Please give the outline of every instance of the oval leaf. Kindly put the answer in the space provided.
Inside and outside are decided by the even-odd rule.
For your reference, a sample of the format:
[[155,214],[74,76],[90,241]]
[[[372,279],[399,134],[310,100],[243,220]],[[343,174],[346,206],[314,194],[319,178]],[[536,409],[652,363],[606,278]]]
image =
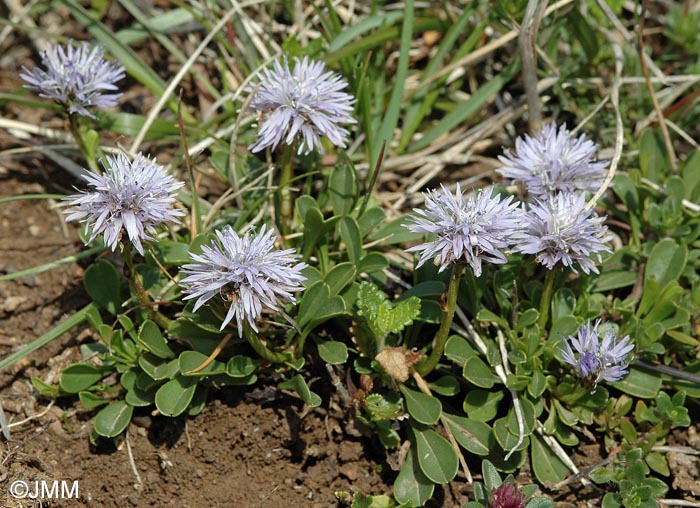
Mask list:
[[97,413],[94,424],[94,428],[96,433],[101,436],[110,438],[115,437],[122,433],[127,427],[131,419],[134,407],[121,400],[107,406]]
[[299,373],[292,378],[279,384],[278,387],[282,389],[290,389],[296,392],[302,399],[307,404],[311,407],[318,407],[321,403],[321,398],[315,393],[311,391],[303,378]]
[[178,416],[186,410],[194,394],[197,385],[193,379],[179,376],[161,386],[156,393],[155,400],[156,406],[161,413],[166,416]]
[[334,365],[344,364],[348,358],[348,351],[347,347],[344,343],[337,341],[325,341],[318,344],[318,351],[319,355],[324,362]]
[[77,393],[86,390],[102,379],[106,375],[101,369],[93,365],[84,363],[79,363],[68,366],[62,373],[59,384],[62,390],[69,393]]
[[417,456],[420,467],[426,477],[438,484],[445,484],[451,481],[457,473],[459,462],[457,455],[451,444],[444,438],[431,429],[420,430],[415,428],[413,429],[417,448]]
[[404,463],[394,483],[393,490],[394,496],[400,504],[410,503],[410,506],[423,506],[426,501],[431,498],[434,490],[434,483],[429,479],[425,475],[421,470],[415,457],[415,452],[412,448],[407,455]]
[[399,386],[405,398],[409,414],[418,422],[428,425],[434,425],[439,419],[442,412],[442,406],[440,401],[436,398],[426,394],[409,389],[402,385]]

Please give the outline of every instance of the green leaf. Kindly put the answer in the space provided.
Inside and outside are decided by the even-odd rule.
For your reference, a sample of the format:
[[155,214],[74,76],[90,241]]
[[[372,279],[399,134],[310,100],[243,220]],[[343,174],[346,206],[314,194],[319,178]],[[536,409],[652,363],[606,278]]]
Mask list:
[[169,346],[160,329],[156,323],[150,320],[145,320],[139,331],[138,340],[150,353],[160,358],[167,359],[174,358],[175,354]]
[[299,304],[299,309],[297,317],[300,326],[303,328],[312,323],[318,323],[338,315],[344,314],[346,311],[345,303],[341,297],[336,295],[332,297],[330,287],[324,282],[320,282],[313,285],[306,290]]
[[415,438],[416,448],[416,453],[420,467],[426,477],[438,484],[445,484],[451,481],[455,476],[457,472],[459,464],[457,455],[451,444],[443,437],[430,428],[419,429],[414,427],[412,430]]
[[654,277],[660,290],[663,291],[667,284],[678,279],[684,270],[687,260],[688,254],[686,245],[678,245],[673,239],[667,238],[663,238],[651,249],[645,270],[645,280]]
[[357,195],[357,179],[356,172],[348,158],[343,158],[334,166],[329,179],[329,192],[332,206],[335,215],[342,216],[348,215],[352,209]]
[[484,484],[487,490],[490,491],[498,487],[502,484],[501,478],[495,466],[488,460],[484,460],[482,463],[482,473]]
[[104,369],[95,366],[91,364],[81,363],[77,363],[69,366],[63,370],[60,378],[59,385],[62,390],[68,393],[78,393],[88,389],[104,378],[107,373]]
[[491,392],[484,390],[471,390],[467,393],[463,405],[463,409],[470,418],[485,422],[492,420],[497,415],[499,403],[505,397],[502,391]]
[[341,218],[338,224],[338,228],[340,236],[345,246],[349,260],[354,266],[358,266],[360,260],[362,255],[362,241],[358,224],[354,218],[346,216]]
[[552,322],[559,318],[564,316],[573,315],[576,307],[576,297],[573,291],[568,288],[561,288],[555,292],[552,298]]
[[104,437],[111,438],[115,437],[122,433],[127,427],[131,420],[134,407],[121,400],[112,403],[101,410],[96,414],[94,422],[94,429],[97,434]]
[[84,285],[87,292],[92,299],[102,308],[111,314],[115,316],[120,309],[121,302],[120,295],[120,282],[118,273],[112,264],[104,260],[99,260],[98,262],[89,266],[85,272],[84,277]]
[[643,175],[654,183],[661,183],[663,178],[664,168],[669,167],[669,163],[664,146],[664,143],[659,130],[650,128],[645,130],[640,139],[639,144],[639,159],[640,169]]
[[361,282],[356,304],[358,308],[358,315],[364,318],[377,339],[381,340],[391,333],[398,333],[406,326],[410,325],[419,315],[421,302],[417,297],[412,297],[394,304],[388,301],[386,296],[378,287],[368,282]]
[[399,385],[400,390],[404,396],[409,414],[418,422],[428,425],[432,425],[438,422],[442,411],[442,404],[437,398],[408,388],[403,385]]
[[347,261],[336,265],[325,275],[324,280],[330,289],[330,295],[334,296],[338,294],[355,279],[356,272],[354,264]]
[[657,375],[632,367],[629,371],[628,375],[621,380],[610,384],[616,388],[627,394],[647,399],[656,398],[661,388],[662,384],[661,378]]
[[370,252],[362,257],[357,267],[357,272],[369,274],[372,273],[382,271],[389,267],[389,262],[387,258],[383,253],[377,252]]
[[334,365],[339,365],[345,363],[348,358],[348,351],[347,347],[344,343],[337,341],[326,341],[318,343],[318,352],[321,359],[325,362]]
[[426,501],[432,497],[435,485],[421,470],[416,457],[415,446],[412,446],[400,471],[393,485],[393,495],[400,504],[409,503],[414,507],[423,506]]
[[492,388],[498,379],[487,364],[483,360],[477,356],[473,356],[468,358],[463,367],[463,377],[476,386],[483,388]]
[[81,391],[78,395],[81,403],[85,408],[90,409],[94,409],[102,406],[108,403],[110,401],[98,396],[91,392],[85,391]]
[[295,391],[302,399],[305,403],[311,407],[318,407],[322,401],[318,395],[310,390],[303,377],[299,374],[298,374],[288,380],[278,384],[278,388],[283,389],[289,389]]
[[546,444],[543,439],[536,435],[530,436],[531,464],[536,478],[542,483],[557,483],[565,479],[568,475],[569,471],[567,467],[552,451]]
[[604,271],[598,277],[594,279],[592,290],[598,292],[604,292],[625,287],[633,286],[637,278],[637,273],[627,270]]
[[460,391],[460,385],[459,380],[454,376],[450,375],[446,375],[439,378],[435,381],[429,383],[429,386],[432,391],[440,395],[445,396],[452,396],[457,395]]
[[155,400],[156,407],[163,415],[172,417],[180,415],[186,410],[192,399],[197,385],[195,378],[188,378],[181,376],[177,377],[167,382],[160,387],[156,393]]
[[200,377],[223,374],[227,372],[226,364],[220,361],[216,360],[211,361],[207,366],[195,372],[191,372],[200,367],[207,360],[208,356],[197,351],[183,351],[178,358],[178,363],[179,371],[184,376]]
[[457,442],[468,451],[477,455],[486,456],[495,445],[494,438],[490,426],[480,421],[449,414],[443,412],[443,417],[448,423],[449,428]]
[[259,362],[249,357],[241,355],[236,355],[230,358],[226,364],[226,373],[229,377],[236,378],[246,378],[255,372]]
[[446,357],[455,363],[460,366],[464,366],[464,365],[468,359],[476,355],[476,353],[470,344],[462,337],[454,335],[449,337],[446,343],[444,353]]
[[178,359],[174,359],[167,361],[150,354],[144,354],[139,357],[138,363],[145,373],[149,375],[153,380],[158,381],[172,378],[179,373],[179,363]]
[[554,508],[555,504],[553,500],[548,498],[540,497],[534,497],[529,500],[525,506],[525,508]]
[[596,35],[588,21],[580,12],[578,9],[571,9],[567,16],[567,26],[572,34],[574,39],[578,41],[583,49],[589,63],[594,60],[598,52],[598,43]]

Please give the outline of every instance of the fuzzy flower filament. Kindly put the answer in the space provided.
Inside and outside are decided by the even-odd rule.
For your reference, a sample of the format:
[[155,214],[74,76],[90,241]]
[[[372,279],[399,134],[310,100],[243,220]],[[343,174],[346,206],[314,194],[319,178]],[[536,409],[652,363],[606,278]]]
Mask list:
[[544,126],[542,130],[534,137],[526,136],[516,139],[515,154],[508,150],[498,159],[505,165],[497,171],[506,178],[522,182],[531,197],[541,197],[562,192],[570,193],[577,192],[596,192],[604,178],[607,161],[595,161],[597,146],[583,134],[576,138],[572,137],[565,124],[559,127],[554,122]]
[[344,91],[348,83],[339,75],[326,70],[324,62],[311,60],[306,57],[302,59],[294,58],[294,69],[290,69],[288,60],[286,56],[273,62],[272,69],[264,69],[258,76],[260,81],[255,90],[249,109],[262,112],[262,122],[258,131],[258,140],[249,148],[254,152],[259,152],[268,147],[273,150],[281,143],[291,145],[299,138],[298,154],[308,153],[314,150],[322,151],[321,136],[325,136],[336,146],[345,147],[349,132],[343,125],[357,123],[351,115],[355,98]]
[[87,232],[92,229],[88,243],[100,235],[104,236],[105,243],[114,251],[117,245],[122,239],[124,232],[140,254],[144,254],[142,240],[152,240],[158,225],[177,221],[186,212],[173,207],[176,201],[175,192],[185,184],[176,180],[152,160],[139,154],[131,162],[123,153],[115,156],[107,156],[101,162],[105,170],[103,174],[84,173],[84,178],[92,189],[66,198],[68,205],[66,220],[85,222]]
[[629,343],[631,338],[627,336],[618,342],[614,332],[608,329],[600,341],[598,327],[601,320],[597,320],[592,328],[590,321],[578,329],[577,336],[570,336],[562,339],[562,343],[559,349],[565,362],[573,367],[578,377],[595,385],[602,381],[615,382],[626,376],[628,364],[627,360],[628,356],[634,349],[634,345]]
[[104,59],[104,50],[98,46],[91,46],[84,41],[78,48],[69,43],[66,48],[59,45],[48,44],[42,58],[43,69],[35,67],[30,70],[24,67],[20,77],[27,83],[25,87],[39,92],[39,96],[54,100],[64,106],[69,113],[96,118],[88,109],[95,108],[108,108],[116,105],[121,93],[104,93],[119,90],[115,83],[124,77],[124,67],[115,62],[109,62]]
[[520,492],[515,484],[510,482],[504,482],[499,486],[491,490],[491,498],[488,505],[488,508],[524,508],[525,504],[525,496]]
[[235,317],[239,336],[243,335],[244,320],[257,332],[256,322],[264,308],[283,313],[283,304],[296,302],[293,293],[303,290],[301,284],[307,278],[300,272],[308,266],[304,263],[296,263],[295,249],[275,250],[276,236],[264,226],[257,233],[250,231],[240,237],[229,225],[222,230],[216,231],[216,238],[208,245],[203,246],[201,254],[189,253],[193,262],[182,267],[182,271],[185,276],[180,283],[186,296],[184,300],[197,299],[193,308],[195,312],[205,303],[218,296],[228,309],[221,327],[222,331]]
[[600,261],[602,252],[611,252],[608,243],[612,238],[603,222],[605,218],[597,216],[593,210],[585,210],[586,201],[583,194],[574,195],[562,193],[529,203],[529,210],[522,216],[523,228],[517,235],[516,250],[526,254],[534,254],[538,263],[542,264],[551,270],[558,264],[570,267],[575,273],[577,264],[586,274],[591,272],[599,273],[594,258]]
[[425,209],[414,209],[415,214],[407,227],[410,231],[435,235],[434,240],[409,248],[407,252],[420,252],[418,268],[433,258],[435,264],[443,270],[453,263],[463,261],[470,265],[476,277],[481,275],[483,261],[501,265],[508,261],[502,251],[510,247],[513,236],[518,228],[521,214],[517,203],[512,203],[512,196],[502,200],[498,195],[493,195],[493,189],[480,190],[475,194],[465,198],[458,183],[454,196],[443,184],[440,191],[432,190],[425,194]]

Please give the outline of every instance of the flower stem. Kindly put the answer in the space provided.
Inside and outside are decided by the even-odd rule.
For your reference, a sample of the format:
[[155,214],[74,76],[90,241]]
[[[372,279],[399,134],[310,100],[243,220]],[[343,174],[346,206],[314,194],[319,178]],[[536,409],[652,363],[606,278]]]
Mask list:
[[549,317],[549,310],[550,310],[555,274],[554,270],[548,270],[545,275],[543,290],[540,301],[539,318],[538,323],[541,330],[544,330],[547,324]]
[[260,340],[257,333],[252,329],[248,323],[244,321],[244,334],[249,343],[259,356],[271,363],[281,364],[291,360],[290,355],[279,352],[274,352],[267,348]]
[[427,360],[416,368],[417,373],[424,377],[434,369],[441,358],[444,350],[455,313],[459,286],[464,266],[459,263],[453,264],[449,283],[447,291],[447,300],[442,310],[443,314],[441,323],[433,342],[433,348]]
[[290,145],[284,145],[284,149],[282,154],[278,196],[279,207],[278,222],[278,226],[282,235],[286,236],[290,234],[291,230],[293,214],[293,205],[290,185],[293,179],[294,173],[293,162],[297,143],[296,142]]
[[[143,282],[140,275],[136,269],[134,263],[131,242],[123,242],[122,258],[128,270],[127,278],[131,287],[135,293],[139,303],[143,304],[147,304],[152,301],[150,295],[143,285]],[[150,305],[146,305],[146,309],[150,316],[161,328],[166,329],[170,326],[171,320]]]
[[91,172],[98,174],[102,173],[101,172],[96,160],[95,153],[89,149],[81,133],[79,115],[75,114],[69,114],[69,122],[70,130],[83,156],[84,157]]

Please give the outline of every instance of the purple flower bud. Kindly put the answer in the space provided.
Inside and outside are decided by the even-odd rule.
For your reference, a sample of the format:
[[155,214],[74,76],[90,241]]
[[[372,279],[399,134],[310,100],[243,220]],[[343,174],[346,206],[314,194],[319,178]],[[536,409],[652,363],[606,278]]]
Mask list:
[[69,113],[95,118],[88,108],[106,108],[116,105],[121,93],[110,94],[104,92],[118,90],[115,83],[124,77],[124,69],[119,63],[104,61],[104,50],[96,45],[92,47],[84,42],[77,48],[70,42],[65,49],[61,46],[48,44],[45,52],[42,56],[42,63],[46,70],[35,67],[30,70],[24,67],[20,77],[28,83],[25,87],[39,92],[39,96],[54,100],[66,107]]
[[627,373],[627,356],[634,350],[634,345],[629,343],[631,337],[627,336],[618,342],[613,331],[608,329],[600,342],[598,328],[601,320],[597,320],[591,329],[590,321],[579,328],[576,337],[570,336],[562,339],[562,343],[559,349],[565,362],[574,367],[576,374],[582,379],[595,385],[601,381],[613,382],[622,379]]
[[228,225],[223,231],[216,231],[217,238],[208,246],[202,246],[202,254],[189,253],[194,263],[184,265],[182,271],[186,276],[180,283],[186,296],[184,300],[197,298],[193,310],[197,311],[204,303],[217,296],[229,307],[221,327],[222,331],[235,316],[239,335],[242,336],[244,318],[256,332],[256,321],[260,316],[264,307],[281,313],[284,302],[295,303],[293,293],[302,290],[301,283],[307,278],[300,272],[308,266],[304,263],[292,264],[297,260],[294,249],[274,250],[275,238],[272,231],[263,226],[258,234],[250,231],[241,237]]
[[87,173],[83,176],[94,190],[67,197],[69,206],[67,221],[78,220],[86,224],[86,234],[91,226],[92,230],[89,242],[102,234],[106,243],[114,252],[125,231],[138,252],[143,255],[142,240],[152,240],[158,225],[169,222],[173,222],[186,213],[182,210],[173,208],[175,201],[174,192],[184,185],[165,172],[164,168],[139,153],[131,163],[123,153],[115,156],[106,156],[101,162],[105,170],[103,175]]
[[510,482],[506,482],[491,490],[491,499],[489,503],[489,508],[524,508],[525,504],[525,496],[520,492],[515,484]]
[[351,115],[355,98],[342,90],[347,87],[347,82],[339,75],[326,70],[324,62],[295,58],[295,67],[291,70],[286,56],[275,61],[271,69],[265,69],[258,75],[260,84],[251,88],[255,92],[249,107],[253,110],[262,112],[262,123],[259,128],[257,141],[250,148],[254,153],[269,147],[273,150],[282,142],[290,146],[299,138],[298,154],[308,153],[315,149],[322,152],[321,136],[325,136],[336,146],[345,147],[349,131],[340,124],[352,124],[357,122]]

